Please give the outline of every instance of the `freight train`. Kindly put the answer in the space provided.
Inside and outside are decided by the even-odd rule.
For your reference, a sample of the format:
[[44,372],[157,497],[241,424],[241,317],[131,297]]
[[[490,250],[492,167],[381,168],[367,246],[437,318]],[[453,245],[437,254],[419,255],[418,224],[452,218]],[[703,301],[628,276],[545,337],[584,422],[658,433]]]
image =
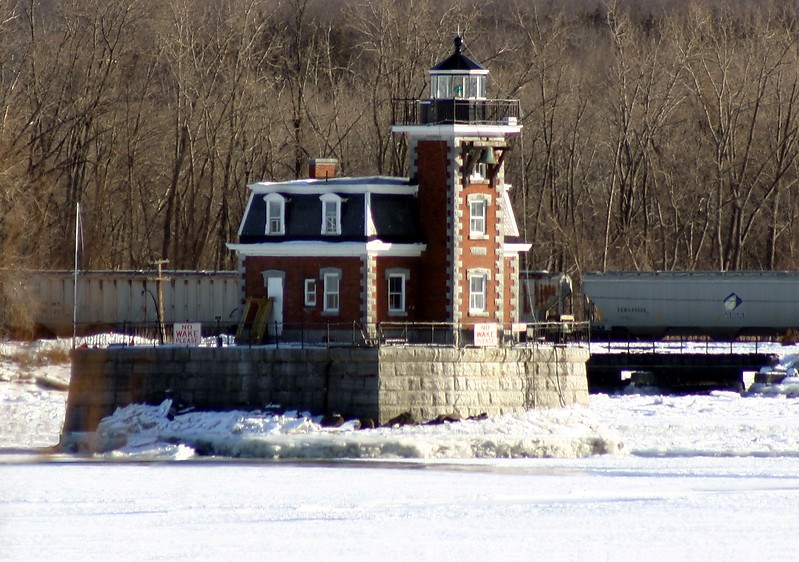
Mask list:
[[799,272],[710,272],[657,271],[643,272],[585,273],[582,279],[582,291],[588,302],[588,314],[594,336],[615,335],[629,335],[639,338],[659,339],[669,335],[697,335],[724,340],[746,335],[776,335],[795,334],[799,324]]
[[[125,324],[196,322],[219,329],[230,329],[238,324],[242,311],[241,275],[235,271],[164,271],[160,281],[155,271],[81,271],[77,277],[78,285],[76,292],[73,271],[30,271],[21,276],[30,305],[32,321],[39,335],[72,335],[74,320],[80,333],[121,327]],[[73,306],[76,295],[78,306]],[[163,301],[159,310],[159,297]]]

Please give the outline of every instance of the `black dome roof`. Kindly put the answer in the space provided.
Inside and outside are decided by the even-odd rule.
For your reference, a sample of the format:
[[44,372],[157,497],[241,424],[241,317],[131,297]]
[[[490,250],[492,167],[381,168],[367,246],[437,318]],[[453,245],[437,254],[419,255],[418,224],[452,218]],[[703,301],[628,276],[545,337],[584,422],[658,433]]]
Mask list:
[[488,71],[485,67],[465,55],[461,53],[462,39],[459,35],[454,38],[455,52],[449,57],[432,68],[431,71]]

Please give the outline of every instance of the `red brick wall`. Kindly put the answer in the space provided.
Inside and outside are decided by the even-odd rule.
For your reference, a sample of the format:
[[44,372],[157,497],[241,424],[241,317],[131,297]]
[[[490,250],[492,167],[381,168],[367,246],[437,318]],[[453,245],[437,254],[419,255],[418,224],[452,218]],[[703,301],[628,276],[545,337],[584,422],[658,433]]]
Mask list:
[[416,153],[417,180],[419,184],[419,204],[422,229],[426,238],[427,248],[421,259],[424,276],[424,287],[417,287],[418,305],[416,309],[417,319],[421,321],[450,321],[447,311],[447,285],[449,262],[448,244],[449,234],[447,227],[447,205],[449,190],[448,159],[449,149],[447,141],[425,141],[418,141]]
[[[362,287],[361,271],[362,263],[360,257],[246,257],[244,264],[245,297],[266,297],[266,291],[262,272],[268,270],[277,270],[285,272],[283,306],[284,323],[317,323],[362,321],[361,285]],[[341,269],[339,314],[335,316],[323,315],[323,283],[320,277],[320,269],[329,267]],[[317,279],[317,303],[315,307],[304,307],[304,281],[307,278]]]
[[[462,316],[466,322],[483,322],[502,321],[502,311],[496,311],[496,299],[500,284],[499,273],[496,269],[497,257],[500,250],[497,240],[497,193],[486,183],[472,183],[463,189],[458,203],[461,217],[458,227],[461,234],[461,267],[458,273],[458,279],[461,286],[462,299],[460,305]],[[469,280],[467,274],[468,270],[475,268],[488,269],[491,273],[487,288],[487,307],[488,317],[481,316],[469,317]],[[487,239],[470,239],[470,213],[468,197],[473,194],[485,194],[490,196],[490,203],[487,209],[486,218],[486,225]],[[485,248],[486,255],[472,255],[472,248]]]

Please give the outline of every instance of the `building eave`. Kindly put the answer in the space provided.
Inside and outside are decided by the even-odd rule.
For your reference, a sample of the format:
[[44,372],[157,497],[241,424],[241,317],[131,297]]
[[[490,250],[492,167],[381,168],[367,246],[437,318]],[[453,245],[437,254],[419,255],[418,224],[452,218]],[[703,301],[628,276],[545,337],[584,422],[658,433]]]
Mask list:
[[369,255],[374,256],[419,257],[426,248],[426,244],[420,243],[390,243],[377,240],[366,242],[321,242],[291,241],[276,243],[262,243],[244,244],[228,243],[227,247],[241,256],[248,257],[352,257]]
[[361,178],[305,179],[279,182],[263,181],[247,185],[253,194],[266,194],[278,192],[288,194],[321,194],[330,193],[353,194],[363,194],[367,193],[411,195],[418,193],[418,185],[412,184],[408,178],[398,178],[379,176]]
[[518,255],[518,254],[529,251],[533,245],[529,243],[505,243],[502,247],[502,251],[504,256]]

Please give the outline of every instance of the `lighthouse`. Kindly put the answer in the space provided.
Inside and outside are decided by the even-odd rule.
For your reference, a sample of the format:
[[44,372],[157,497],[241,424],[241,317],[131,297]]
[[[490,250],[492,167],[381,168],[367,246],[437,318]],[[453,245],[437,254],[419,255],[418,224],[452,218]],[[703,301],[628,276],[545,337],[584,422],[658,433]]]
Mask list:
[[519,255],[531,247],[521,240],[509,196],[510,185],[506,183],[504,169],[513,139],[521,133],[519,100],[486,98],[489,70],[465,54],[462,37],[456,36],[452,54],[429,70],[430,93],[427,99],[395,99],[392,132],[407,137],[411,181],[417,184],[420,222],[426,245],[421,257],[427,290],[420,297],[421,320],[462,324],[492,323],[505,324],[517,322],[519,314]]

